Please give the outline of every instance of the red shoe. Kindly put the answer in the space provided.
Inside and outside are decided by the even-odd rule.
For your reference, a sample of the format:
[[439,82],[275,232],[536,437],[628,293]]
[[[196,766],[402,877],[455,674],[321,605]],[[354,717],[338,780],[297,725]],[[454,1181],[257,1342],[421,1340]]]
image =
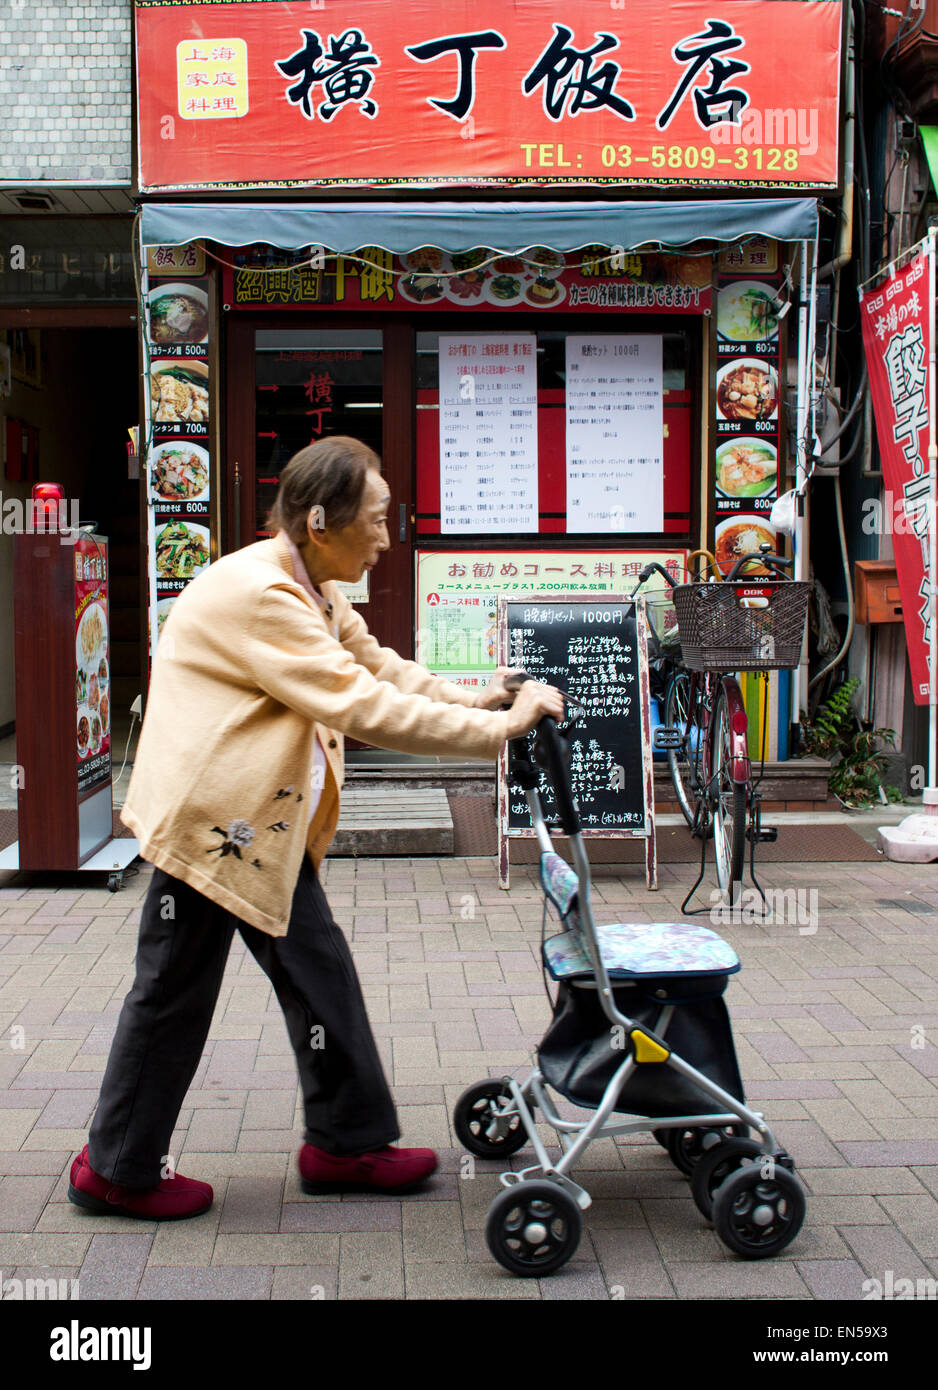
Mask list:
[[437,1155],[431,1149],[407,1149],[388,1146],[373,1152],[355,1155],[333,1155],[306,1143],[298,1154],[302,1191],[310,1195],[344,1191],[370,1191],[403,1192],[416,1186],[436,1170],[438,1163]]
[[88,1161],[88,1148],[87,1144],[71,1166],[68,1196],[72,1203],[99,1214],[121,1215],[144,1220],[167,1221],[184,1219],[201,1214],[213,1204],[213,1189],[209,1184],[185,1178],[177,1173],[149,1190],[116,1186],[93,1171]]

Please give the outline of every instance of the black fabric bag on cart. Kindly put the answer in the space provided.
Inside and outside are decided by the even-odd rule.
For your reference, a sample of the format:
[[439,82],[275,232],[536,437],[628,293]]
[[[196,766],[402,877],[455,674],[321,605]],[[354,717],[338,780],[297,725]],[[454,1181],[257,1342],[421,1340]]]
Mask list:
[[[728,1013],[722,996],[728,976],[691,979],[664,977],[613,988],[617,1009],[637,1023],[652,1030],[664,1003],[677,1004],[663,1040],[676,1054],[738,1100],[745,1100]],[[601,1007],[595,990],[560,980],[552,1022],[539,1047],[539,1064],[546,1081],[560,1094],[579,1106],[595,1108],[630,1047],[621,1026],[611,1026]],[[720,1109],[713,1099],[666,1063],[642,1063],[632,1072],[614,1108],[618,1112],[661,1118],[685,1114],[711,1114]]]

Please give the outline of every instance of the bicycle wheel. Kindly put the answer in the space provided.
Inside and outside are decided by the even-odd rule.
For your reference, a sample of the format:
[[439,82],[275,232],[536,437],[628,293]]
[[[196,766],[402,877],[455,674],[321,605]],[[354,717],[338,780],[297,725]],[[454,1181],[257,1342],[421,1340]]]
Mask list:
[[676,797],[687,826],[693,826],[695,798],[694,785],[694,761],[690,754],[690,739],[699,737],[689,717],[689,707],[691,695],[691,681],[689,675],[684,671],[676,673],[668,687],[666,702],[665,722],[668,727],[680,729],[683,741],[680,748],[668,750],[667,757],[670,774]]
[[745,825],[748,784],[735,782],[732,776],[732,755],[730,713],[725,690],[722,684],[717,692],[713,714],[713,731],[712,790],[714,805],[714,843],[718,883],[730,906],[735,902],[741,884],[745,845]]

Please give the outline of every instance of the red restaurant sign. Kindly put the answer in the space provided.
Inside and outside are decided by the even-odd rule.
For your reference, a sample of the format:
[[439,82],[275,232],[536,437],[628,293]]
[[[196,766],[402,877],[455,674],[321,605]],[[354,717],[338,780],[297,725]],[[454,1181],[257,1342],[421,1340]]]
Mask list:
[[929,703],[929,604],[927,576],[929,572],[929,403],[928,372],[934,308],[929,301],[928,250],[923,248],[900,272],[894,269],[876,289],[860,294],[862,329],[887,500],[892,502],[884,523],[892,534],[909,656],[913,695],[916,705]]
[[501,0],[412,0],[400,5],[383,0],[254,0],[230,3],[135,0],[140,187],[143,191],[324,186],[690,186],[819,189],[837,186],[842,13],[841,0],[674,0],[527,0],[523,6]]

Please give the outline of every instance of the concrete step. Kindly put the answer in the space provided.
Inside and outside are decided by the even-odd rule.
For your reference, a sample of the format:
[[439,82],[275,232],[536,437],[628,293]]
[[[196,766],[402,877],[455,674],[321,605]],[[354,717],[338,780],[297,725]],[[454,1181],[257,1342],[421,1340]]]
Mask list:
[[340,818],[335,838],[328,852],[331,857],[403,855],[453,855],[454,829],[446,792],[441,788],[409,788],[374,786],[359,788],[346,786],[342,794]]
[[[495,795],[496,787],[494,764],[480,761],[459,763],[440,760],[421,762],[354,762],[350,759],[346,765],[346,797],[352,789],[374,788],[390,792],[418,791],[430,785],[461,795]],[[826,759],[806,757],[785,762],[766,762],[760,788],[764,809],[798,811],[821,811],[830,806],[827,787],[830,765]],[[678,811],[666,760],[654,761],[655,798],[658,809],[663,813]],[[752,764],[753,778],[759,775],[759,763]]]

